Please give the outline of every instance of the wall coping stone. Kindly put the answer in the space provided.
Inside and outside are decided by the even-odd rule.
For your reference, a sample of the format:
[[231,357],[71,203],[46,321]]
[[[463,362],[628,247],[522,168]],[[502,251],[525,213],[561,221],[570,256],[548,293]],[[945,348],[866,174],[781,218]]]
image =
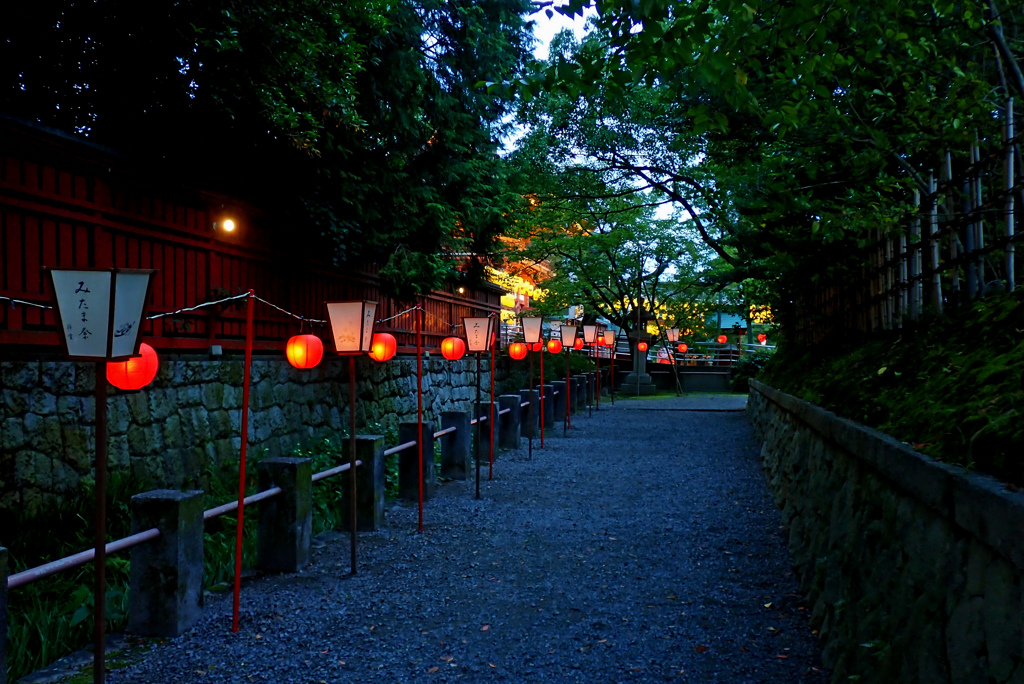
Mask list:
[[879,431],[838,416],[832,412],[752,379],[749,387],[807,424],[814,430],[868,465],[900,489],[936,511],[1002,555],[1019,570],[1024,571],[1024,493],[1010,491],[997,478],[938,461]]

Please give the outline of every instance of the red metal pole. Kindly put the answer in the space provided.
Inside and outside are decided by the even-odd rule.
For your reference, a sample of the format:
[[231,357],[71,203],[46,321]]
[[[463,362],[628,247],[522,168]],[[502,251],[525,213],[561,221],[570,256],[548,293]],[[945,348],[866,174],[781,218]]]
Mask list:
[[543,339],[541,335],[542,348],[540,354],[540,436],[540,448],[544,448],[544,370],[543,365],[544,349]]
[[240,587],[242,564],[243,530],[247,446],[248,436],[248,416],[251,373],[251,366],[253,335],[253,325],[254,291],[250,288],[246,302],[246,342],[244,362],[243,394],[241,412],[241,438],[236,539],[235,571],[232,631],[239,632],[239,619]]
[[96,440],[95,451],[95,502],[96,506],[94,570],[95,574],[94,603],[94,670],[93,681],[97,684],[103,684],[105,677],[105,591],[106,503],[106,488],[108,449],[107,426],[107,394],[106,361],[97,361],[95,365],[95,436]]
[[595,350],[596,358],[596,388],[595,397],[596,409],[600,410],[600,359],[601,347],[599,346]]
[[563,436],[565,436],[567,431],[571,426],[571,421],[570,417],[571,411],[571,400],[570,377],[570,352],[568,347],[566,347],[566,392],[565,415],[563,425]]
[[[495,351],[497,335],[497,324],[491,342],[491,351],[492,353],[490,371],[490,385],[489,420],[490,440],[489,469],[488,480],[493,479],[494,441],[494,425],[495,421],[494,404],[494,387],[495,365]],[[500,320],[496,322],[500,326]]]
[[418,446],[419,494],[418,531],[423,532],[423,431],[422,388],[422,345],[423,311],[422,307],[417,307],[417,391],[417,415],[418,433],[417,442]]

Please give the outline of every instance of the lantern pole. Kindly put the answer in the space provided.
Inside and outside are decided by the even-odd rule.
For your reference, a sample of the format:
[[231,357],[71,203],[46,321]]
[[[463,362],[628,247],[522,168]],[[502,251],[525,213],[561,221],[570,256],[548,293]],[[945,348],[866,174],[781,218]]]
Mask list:
[[[592,402],[587,401],[588,413],[588,418],[591,418],[593,410]],[[588,354],[593,354],[593,346],[591,343],[588,347]],[[586,391],[584,393],[584,400],[586,401],[590,393]]]
[[476,402],[475,411],[477,424],[475,454],[476,476],[476,487],[475,498],[480,500],[480,450],[481,428],[480,421],[481,417],[480,412],[481,399],[480,394],[480,353],[478,350],[476,353]]
[[235,571],[233,601],[232,632],[239,632],[239,617],[240,589],[242,562],[243,530],[246,466],[248,434],[248,416],[251,375],[253,324],[254,291],[250,289],[246,301],[246,341],[243,374],[243,391],[241,413],[241,436],[236,536]]
[[423,420],[422,397],[422,342],[423,320],[423,306],[417,306],[417,392],[417,425],[418,435],[417,439],[418,451],[419,487],[418,531],[423,532]]
[[601,347],[599,344],[595,351],[596,365],[596,381],[595,398],[596,410],[600,411],[600,380],[601,376],[600,371],[600,361]]
[[540,411],[539,421],[540,433],[540,448],[544,449],[544,375],[543,362],[545,345],[543,341],[543,330],[541,333],[541,343],[542,347],[540,353],[540,399],[539,403]]
[[618,331],[616,331],[614,341],[610,351],[610,386],[609,390],[612,406],[614,406],[614,395],[615,391],[614,386],[614,377],[617,358],[617,353]]
[[95,366],[95,421],[96,425],[95,468],[95,503],[96,507],[95,530],[95,552],[94,567],[95,571],[94,606],[94,674],[93,681],[97,684],[103,684],[105,677],[105,622],[106,556],[105,552],[106,534],[106,491],[108,448],[107,425],[107,400],[106,361],[96,361]]
[[357,575],[357,530],[356,477],[356,419],[355,415],[356,397],[356,355],[352,353],[349,357],[349,383],[350,387],[349,408],[350,412],[349,459],[350,487],[351,494],[350,499],[350,535],[351,575]]
[[501,322],[496,320],[496,326],[491,337],[491,354],[490,377],[489,427],[490,434],[489,451],[489,469],[488,480],[492,480],[493,476],[495,416],[494,409],[494,387],[495,365],[495,352],[497,332],[497,326]]
[[571,411],[570,367],[570,358],[571,348],[566,345],[566,393],[565,412],[563,424],[563,437],[565,437],[567,433],[567,429],[572,426],[570,417]]
[[532,345],[527,345],[528,353],[530,354],[529,371],[529,387],[530,391],[529,398],[529,431],[528,454],[528,458],[532,460],[533,431],[534,421],[534,404],[532,394],[534,390],[534,361],[531,350],[528,348]]

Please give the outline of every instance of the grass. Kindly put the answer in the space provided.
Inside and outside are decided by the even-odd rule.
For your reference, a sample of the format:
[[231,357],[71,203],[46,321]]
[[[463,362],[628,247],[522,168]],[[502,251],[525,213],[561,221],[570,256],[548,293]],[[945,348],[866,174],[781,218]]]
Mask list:
[[884,432],[937,459],[986,472],[1016,486],[1024,486],[1024,316],[1024,290],[990,298],[952,315],[927,320],[912,328],[871,339],[843,341],[810,349],[781,351],[758,377],[767,384]]

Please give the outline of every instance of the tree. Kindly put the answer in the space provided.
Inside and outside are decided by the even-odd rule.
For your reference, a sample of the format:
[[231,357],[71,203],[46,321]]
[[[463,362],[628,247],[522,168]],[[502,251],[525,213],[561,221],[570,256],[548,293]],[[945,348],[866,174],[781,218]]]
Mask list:
[[281,231],[281,253],[295,252],[295,233],[327,236],[340,263],[379,262],[383,276],[405,295],[438,285],[455,265],[443,252],[483,253],[500,230],[509,199],[496,146],[510,101],[489,93],[477,83],[515,79],[530,57],[527,0],[398,0],[330,0],[323,2],[244,0],[133,2],[129,0],[42,2],[19,5],[0,31],[0,107],[16,115],[77,133],[113,147],[173,178],[240,196],[268,210]]

